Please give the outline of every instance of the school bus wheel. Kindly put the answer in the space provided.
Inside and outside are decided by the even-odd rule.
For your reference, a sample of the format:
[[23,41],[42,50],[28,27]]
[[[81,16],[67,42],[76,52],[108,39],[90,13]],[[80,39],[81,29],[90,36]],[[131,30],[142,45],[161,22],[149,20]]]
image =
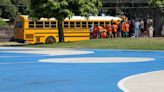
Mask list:
[[45,44],[46,43],[47,44],[51,44],[56,42],[55,38],[51,36],[47,37]]

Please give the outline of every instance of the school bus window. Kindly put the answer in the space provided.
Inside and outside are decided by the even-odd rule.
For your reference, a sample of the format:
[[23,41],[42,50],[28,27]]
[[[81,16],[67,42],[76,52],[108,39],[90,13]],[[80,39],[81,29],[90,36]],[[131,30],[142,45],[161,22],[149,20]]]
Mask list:
[[82,27],[85,27],[83,28],[87,27],[86,22],[82,22]]
[[67,28],[68,28],[68,22],[64,22],[64,27]]
[[110,24],[110,22],[106,22],[105,24],[108,25],[106,24]]
[[74,22],[70,22],[70,27],[75,27],[74,24]]
[[94,25],[97,26],[98,26],[98,22],[94,22]]
[[92,27],[92,22],[88,22],[88,26],[89,28]]
[[36,28],[43,28],[43,22],[41,21],[36,21]]
[[56,28],[56,22],[51,22],[51,28]]
[[45,27],[50,27],[50,26],[49,22],[45,22]]
[[76,27],[80,27],[80,22],[76,22]]
[[106,27],[104,25],[104,22],[100,22],[100,26],[102,27]]
[[22,22],[16,22],[15,27],[18,28],[22,28],[23,24]]
[[34,28],[34,21],[29,21],[29,28]]

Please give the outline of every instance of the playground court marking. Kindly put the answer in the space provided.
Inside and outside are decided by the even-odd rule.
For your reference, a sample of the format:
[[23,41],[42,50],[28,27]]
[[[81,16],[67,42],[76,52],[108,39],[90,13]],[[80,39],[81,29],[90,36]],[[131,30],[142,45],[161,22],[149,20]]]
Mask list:
[[120,81],[119,80],[118,87],[125,92],[164,92],[164,70],[160,70],[162,71],[157,71],[145,73],[135,75],[131,76],[125,78]]
[[[76,55],[87,54],[91,54],[95,52],[91,51],[82,51],[67,49],[40,49],[42,48],[37,49],[29,48],[25,48],[26,51],[24,51],[21,49],[16,49],[15,51],[0,51],[3,52],[12,53],[16,53],[31,54],[38,54],[47,55],[54,56],[69,55]],[[8,49],[10,50],[12,48]]]
[[0,65],[4,65],[11,64],[35,64],[40,62],[3,62],[5,63],[0,63]]
[[83,58],[58,58],[48,59],[38,60],[41,62],[57,63],[116,63],[131,62],[146,62],[155,60],[152,58],[143,58],[129,57],[87,57]]
[[[118,82],[118,87],[125,92],[156,92],[156,91],[160,92],[164,92],[164,79],[163,81],[164,75],[164,69],[163,71],[159,71],[146,73],[139,74],[132,76],[127,77]],[[73,57],[71,58],[59,58],[43,59],[38,61],[40,62],[6,62],[0,63],[1,65],[6,64],[22,64],[41,63],[78,63],[121,63],[144,62],[148,62],[156,60],[153,58],[147,58],[141,57],[143,58],[137,57],[77,57],[73,58]],[[72,49],[50,49],[32,48],[4,48],[0,47],[1,51],[2,52],[12,53],[33,54],[33,55],[38,54],[54,56],[63,55],[74,55],[87,54],[91,54],[95,52],[93,51],[74,50]],[[0,56],[0,58],[11,58],[16,56]],[[3,49],[8,49],[6,50],[2,50]],[[162,57],[160,56],[160,58],[164,58]],[[22,56],[25,57],[27,56]]]

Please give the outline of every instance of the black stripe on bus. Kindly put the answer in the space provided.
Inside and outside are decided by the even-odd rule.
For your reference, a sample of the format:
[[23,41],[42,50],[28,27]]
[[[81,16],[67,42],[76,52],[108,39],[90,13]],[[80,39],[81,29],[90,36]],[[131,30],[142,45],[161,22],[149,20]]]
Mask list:
[[91,33],[89,32],[63,32],[66,33]]
[[28,39],[25,41],[35,41],[33,40],[28,40]]
[[44,36],[34,36],[37,37],[46,37]]
[[[39,33],[34,33],[37,34],[58,34],[58,32],[37,32]],[[82,33],[91,33],[89,32],[64,32],[64,34],[72,34],[75,33],[73,34]]]
[[58,34],[58,32],[37,32],[39,33],[34,33],[37,34]]
[[[63,36],[66,37],[91,37],[89,36]],[[58,35],[57,37],[59,37]]]

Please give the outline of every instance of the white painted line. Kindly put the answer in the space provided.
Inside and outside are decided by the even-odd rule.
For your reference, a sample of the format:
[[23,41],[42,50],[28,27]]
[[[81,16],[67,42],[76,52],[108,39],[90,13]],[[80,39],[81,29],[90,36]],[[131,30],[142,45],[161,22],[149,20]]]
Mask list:
[[57,63],[116,63],[131,62],[146,62],[155,60],[152,58],[143,58],[129,57],[86,57],[82,58],[56,58],[48,59],[38,60],[41,62]]
[[5,63],[0,63],[0,65],[13,64],[32,64],[41,63],[39,62],[3,62]]
[[36,57],[43,56],[48,56],[46,55],[32,55],[30,56],[0,56],[0,58],[11,58],[24,57],[35,57],[38,56]]

